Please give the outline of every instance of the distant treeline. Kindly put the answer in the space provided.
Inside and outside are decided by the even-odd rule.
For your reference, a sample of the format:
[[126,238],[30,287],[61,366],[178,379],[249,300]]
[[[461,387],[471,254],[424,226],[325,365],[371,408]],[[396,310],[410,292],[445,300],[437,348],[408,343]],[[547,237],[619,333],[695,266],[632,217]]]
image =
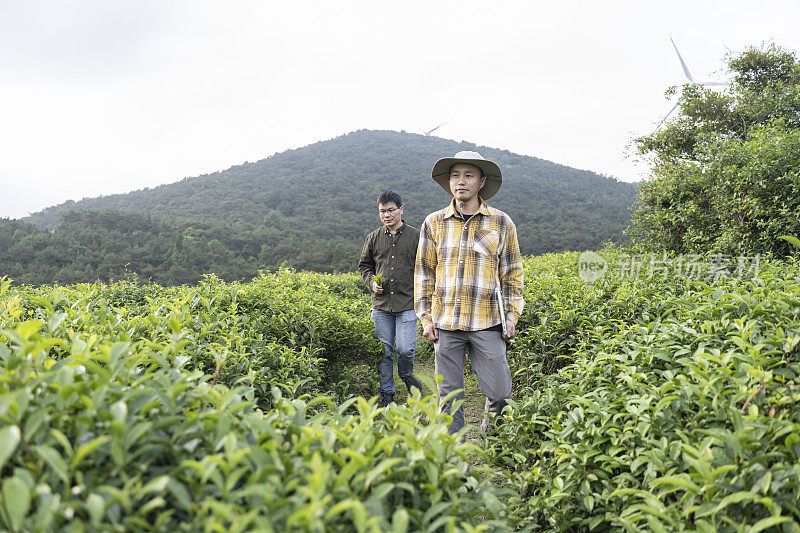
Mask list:
[[395,189],[403,195],[406,221],[418,227],[428,213],[445,206],[450,198],[429,177],[434,160],[469,148],[497,161],[505,173],[503,187],[490,204],[509,213],[517,225],[521,249],[528,256],[554,251],[596,249],[609,240],[620,242],[636,195],[636,186],[597,174],[499,150],[431,137],[387,131],[360,131],[328,141],[281,153],[256,163],[247,163],[221,172],[141,191],[60,204],[22,220],[0,220],[0,274],[28,284],[88,282],[120,277],[127,272],[164,284],[193,283],[210,271],[227,280],[248,279],[261,270],[274,270],[282,266],[325,272],[354,271],[365,235],[379,225],[375,198],[385,189]]
[[10,276],[16,283],[31,284],[56,283],[64,284],[114,279],[133,275],[167,285],[174,284],[195,283],[206,273],[212,272],[227,280],[250,279],[261,270],[275,270],[282,266],[319,271],[339,271],[354,270],[355,247],[344,239],[323,241],[309,231],[290,229],[282,230],[261,226],[254,228],[241,224],[227,224],[216,221],[209,223],[180,221],[145,213],[104,210],[65,213],[63,223],[52,231],[39,229],[30,223],[13,220],[0,220],[0,275]]

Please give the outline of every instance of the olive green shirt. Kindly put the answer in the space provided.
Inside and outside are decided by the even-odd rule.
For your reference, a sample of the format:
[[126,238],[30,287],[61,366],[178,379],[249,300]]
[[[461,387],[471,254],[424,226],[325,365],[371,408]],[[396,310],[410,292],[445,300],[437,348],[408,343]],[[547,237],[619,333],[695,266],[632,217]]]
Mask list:
[[[414,287],[414,272],[417,249],[420,233],[418,229],[403,223],[394,235],[390,234],[385,225],[374,231],[366,238],[359,263],[360,274],[372,297],[372,308],[390,312],[398,312],[414,309],[413,295]],[[372,293],[372,276],[380,274],[383,279],[383,294]]]

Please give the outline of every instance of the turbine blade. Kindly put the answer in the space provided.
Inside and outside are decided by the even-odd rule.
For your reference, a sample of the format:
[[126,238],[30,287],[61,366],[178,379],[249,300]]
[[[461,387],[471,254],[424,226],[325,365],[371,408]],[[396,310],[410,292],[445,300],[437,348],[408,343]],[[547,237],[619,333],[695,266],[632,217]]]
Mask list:
[[661,126],[675,110],[678,106],[680,102],[677,102],[658,124],[656,128],[656,130],[661,127]]
[[688,68],[678,50],[672,38],[670,36],[670,41],[671,41],[681,64],[684,72],[690,82],[694,85],[695,83],[690,73]]
[[429,134],[438,129],[447,123],[443,123],[428,131],[428,135]]

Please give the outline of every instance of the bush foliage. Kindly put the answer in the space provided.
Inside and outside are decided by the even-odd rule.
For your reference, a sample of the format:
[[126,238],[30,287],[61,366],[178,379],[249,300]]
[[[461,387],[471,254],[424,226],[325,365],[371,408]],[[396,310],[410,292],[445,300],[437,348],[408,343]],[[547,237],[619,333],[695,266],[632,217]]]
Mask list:
[[578,276],[576,253],[524,259],[526,308],[508,353],[516,386],[502,426],[485,442],[490,454],[449,434],[436,398],[411,396],[406,404],[382,409],[352,394],[370,395],[377,349],[368,315],[369,301],[357,276],[278,272],[241,285],[207,277],[197,287],[164,287],[127,282],[63,287],[0,287],[0,525],[11,531],[97,530],[264,531],[434,531],[509,530],[800,531],[800,268],[795,260],[765,261],[726,271],[709,258],[633,256],[610,250],[602,252],[606,274],[590,284]]
[[447,423],[434,398],[412,397],[407,405],[380,409],[361,397],[337,405],[328,397],[302,393],[324,390],[328,363],[358,360],[350,350],[375,354],[373,341],[366,340],[364,298],[359,295],[360,281],[355,275],[337,277],[283,272],[243,285],[222,283],[210,277],[198,287],[165,288],[120,283],[108,286],[10,288],[6,280],[0,289],[0,525],[9,531],[163,531],[420,531],[505,529],[500,491],[466,461],[477,450],[447,433]]
[[760,48],[751,48],[729,59],[727,66],[731,81],[722,93],[698,85],[684,86],[678,101],[680,113],[664,128],[636,141],[640,152],[652,157],[652,176],[640,186],[640,195],[629,232],[641,250],[683,253],[769,253],[782,257],[793,250],[778,236],[800,234],[800,82],[800,63],[795,53],[771,45]]
[[609,252],[609,274],[589,285],[576,277],[577,253],[526,260],[529,327],[524,328],[511,353],[517,379],[514,403],[497,442],[507,452],[494,460],[518,490],[516,520],[532,528],[565,530],[648,529],[659,531],[725,531],[800,530],[800,357],[800,269],[796,263],[762,262],[757,269],[740,275],[721,276],[711,263],[689,275],[680,269],[681,256],[662,256],[658,272],[645,269],[631,276],[629,256]]

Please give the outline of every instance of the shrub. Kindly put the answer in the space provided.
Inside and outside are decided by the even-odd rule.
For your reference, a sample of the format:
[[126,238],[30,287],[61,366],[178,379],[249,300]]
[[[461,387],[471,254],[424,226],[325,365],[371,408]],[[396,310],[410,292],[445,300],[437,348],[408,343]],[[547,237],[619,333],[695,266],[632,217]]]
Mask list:
[[270,391],[274,408],[265,412],[256,407],[253,373],[240,377],[237,387],[227,387],[202,370],[189,368],[192,354],[179,331],[164,344],[150,340],[108,342],[94,333],[86,337],[62,326],[67,319],[60,310],[42,312],[42,318],[20,321],[21,309],[8,294],[0,296],[0,522],[9,531],[158,530],[191,531],[311,531],[504,530],[502,493],[466,461],[476,448],[447,433],[448,417],[439,413],[436,398],[411,398],[407,407],[394,406],[383,411],[362,398],[338,406],[323,396],[310,401],[285,398],[277,387]]
[[178,347],[190,358],[186,365],[217,377],[220,382],[231,385],[244,375],[254,371],[257,399],[267,408],[271,400],[270,391],[274,386],[291,396],[329,391],[356,392],[353,388],[336,387],[345,367],[359,368],[373,359],[378,350],[369,316],[369,303],[360,291],[361,283],[357,276],[298,273],[286,270],[268,274],[246,284],[224,282],[209,275],[196,287],[164,287],[123,282],[108,284],[86,284],[67,287],[52,286],[11,288],[6,302],[14,302],[18,320],[38,319],[47,320],[51,331],[60,334],[80,334],[120,342],[146,341]]
[[[539,374],[537,381],[521,384],[498,438],[507,453],[494,459],[520,492],[515,514],[521,525],[560,530],[648,529],[675,531],[737,531],[744,527],[797,531],[800,526],[800,410],[796,408],[800,398],[800,272],[794,262],[765,262],[758,277],[722,277],[709,281],[682,279],[672,270],[662,280],[646,279],[613,280],[583,288],[571,295],[576,317],[564,312],[571,327],[563,328],[576,338],[568,363],[557,374]],[[569,279],[570,256],[544,259],[561,263],[562,275]],[[550,284],[557,293],[574,281],[557,277]],[[536,353],[519,351],[516,358],[535,365]],[[542,308],[561,307],[558,298],[552,298]]]

